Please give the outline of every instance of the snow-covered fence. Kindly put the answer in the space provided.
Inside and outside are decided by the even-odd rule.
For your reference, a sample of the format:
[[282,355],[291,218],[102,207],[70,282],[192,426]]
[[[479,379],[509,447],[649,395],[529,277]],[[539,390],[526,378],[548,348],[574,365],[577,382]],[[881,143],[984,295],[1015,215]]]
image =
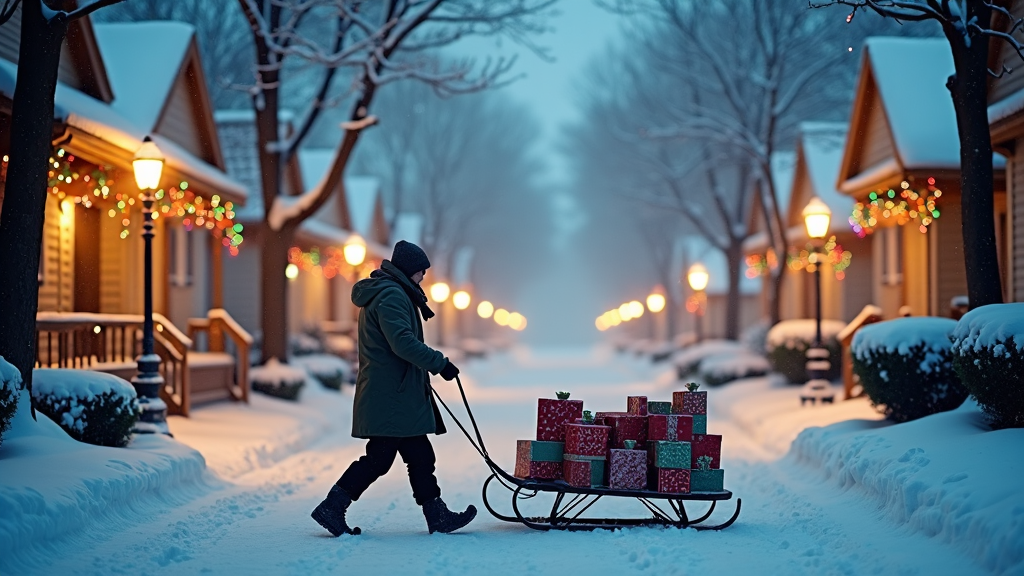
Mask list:
[[[804,384],[807,380],[806,361],[806,352],[814,343],[816,328],[814,319],[796,319],[781,321],[769,330],[765,344],[769,361],[775,371],[781,373],[792,383]],[[821,320],[821,330],[824,347],[829,350],[830,370],[824,375],[827,380],[837,380],[841,372],[841,351],[837,336],[845,326],[843,322],[832,320]]]
[[993,420],[993,425],[999,427],[1024,427],[1024,320],[1024,303],[985,305],[969,312],[961,318],[951,336],[953,343],[951,350],[953,367],[965,388]]
[[894,421],[903,422],[956,408],[962,404],[967,394],[953,369],[950,336],[957,324],[953,319],[933,317],[911,317],[895,319],[865,326],[854,335],[852,346],[853,368],[872,403]]

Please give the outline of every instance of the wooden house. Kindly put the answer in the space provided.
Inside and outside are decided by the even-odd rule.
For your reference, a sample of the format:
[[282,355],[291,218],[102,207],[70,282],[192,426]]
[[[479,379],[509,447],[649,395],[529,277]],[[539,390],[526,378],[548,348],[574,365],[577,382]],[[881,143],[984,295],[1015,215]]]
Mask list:
[[[849,221],[855,233],[872,239],[872,300],[889,319],[905,311],[915,315],[950,316],[953,299],[967,295],[961,227],[959,141],[953,104],[944,83],[955,69],[947,41],[942,38],[869,38],[864,45],[849,131],[838,177],[838,189],[856,202]],[[999,175],[1004,165],[1001,155],[993,159]],[[1004,190],[1003,178],[996,179],[996,191]]]
[[[166,157],[162,180],[166,188],[157,192],[154,250],[154,307],[158,315],[157,347],[164,360],[165,398],[172,413],[186,413],[193,402],[229,396],[244,398],[247,393],[247,335],[223,312],[222,261],[238,251],[243,236],[233,220],[235,207],[245,202],[247,191],[225,173],[193,27],[176,21],[94,25],[87,17],[71,23],[63,51],[55,100],[54,135],[39,278],[38,365],[69,365],[92,367],[128,378],[134,375],[143,300],[142,281],[141,204],[131,162],[144,137],[151,136]],[[17,15],[0,29],[0,127],[8,127],[15,80],[20,28]],[[185,329],[194,334],[212,331],[204,341],[205,353],[198,351]],[[18,150],[3,136],[0,143],[4,159]]]
[[[990,53],[995,59],[993,65],[997,70],[1001,61],[1016,71],[990,80],[988,113],[993,147],[1007,158],[1005,171],[1006,195],[996,197],[996,234],[1001,240],[997,246],[1004,287],[1004,300],[1008,302],[1024,302],[1024,73],[1020,73],[1020,57],[1009,44],[999,39],[994,39],[990,47]],[[1015,18],[1024,17],[1024,1],[1014,0],[1008,7]],[[994,27],[1006,30],[1010,24],[998,14],[994,14]],[[1014,35],[1020,42],[1023,33],[1019,30]]]
[[[760,280],[761,286],[759,299],[760,319],[770,318],[771,271],[785,265],[785,255],[778,256],[772,246],[771,235],[776,226],[768,221],[761,196],[754,194],[747,220],[748,237],[743,244],[744,255],[746,259],[746,277]],[[795,166],[795,153],[791,151],[773,153],[771,165],[777,204],[784,219],[789,202]],[[780,291],[780,319],[787,319],[801,317],[797,307],[791,301],[781,297],[791,291],[787,284],[792,280],[784,276]]]

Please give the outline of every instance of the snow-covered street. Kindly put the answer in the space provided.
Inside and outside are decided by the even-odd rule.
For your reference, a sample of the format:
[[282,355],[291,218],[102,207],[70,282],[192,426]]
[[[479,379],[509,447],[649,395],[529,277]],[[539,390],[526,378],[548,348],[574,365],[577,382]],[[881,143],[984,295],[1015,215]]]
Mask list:
[[[308,387],[299,406],[258,398],[252,408],[222,404],[198,411],[191,420],[172,420],[177,437],[202,452],[216,477],[172,498],[152,496],[121,512],[99,517],[82,532],[0,560],[0,574],[552,574],[600,568],[608,573],[719,574],[981,574],[989,572],[962,550],[937,537],[892,522],[879,505],[857,485],[844,488],[827,481],[821,472],[784,453],[792,437],[785,427],[739,419],[731,409],[746,391],[759,390],[764,415],[771,412],[770,382],[742,382],[711,390],[709,432],[724,434],[723,459],[727,488],[744,500],[738,523],[723,532],[636,529],[607,533],[542,533],[496,520],[484,511],[479,491],[488,469],[451,422],[449,434],[434,439],[443,496],[453,509],[475,504],[482,512],[468,528],[452,535],[427,535],[422,514],[413,501],[402,464],[397,464],[350,509],[349,520],[364,531],[360,537],[331,538],[308,515],[364,444],[349,436],[351,396]],[[653,399],[668,397],[677,384],[664,368],[601,350],[521,351],[466,365],[464,381],[491,453],[511,470],[517,438],[532,438],[537,398],[566,388],[593,409],[623,410],[626,393],[644,393]],[[855,400],[834,407],[810,408],[787,420],[797,428],[853,418],[878,419],[864,401]],[[287,438],[230,437],[230,427],[216,421],[249,418],[249,429],[264,410],[268,429],[289,430]],[[637,502],[600,502],[607,512],[639,513]],[[458,402],[455,387],[439,380],[435,384],[448,399]],[[492,502],[507,505],[510,498],[492,485]],[[728,502],[716,515],[726,516],[733,508]],[[550,498],[533,506],[550,506]]]

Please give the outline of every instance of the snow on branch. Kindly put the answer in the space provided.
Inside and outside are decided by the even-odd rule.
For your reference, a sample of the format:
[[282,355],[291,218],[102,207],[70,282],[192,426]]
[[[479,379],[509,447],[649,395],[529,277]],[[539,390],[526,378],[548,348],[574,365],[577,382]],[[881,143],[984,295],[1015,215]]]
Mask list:
[[[44,18],[48,21],[53,21],[56,19],[63,19],[67,21],[72,21],[86,16],[104,7],[119,3],[124,0],[86,0],[79,2],[78,7],[69,12],[50,8],[44,0],[37,0],[40,4]],[[0,20],[1,23],[6,20]]]
[[340,124],[341,128],[347,131],[356,131],[365,129],[377,124],[378,118],[372,114],[361,119],[345,121]]
[[21,0],[4,0],[3,6],[0,9],[0,26],[10,20],[20,4]]

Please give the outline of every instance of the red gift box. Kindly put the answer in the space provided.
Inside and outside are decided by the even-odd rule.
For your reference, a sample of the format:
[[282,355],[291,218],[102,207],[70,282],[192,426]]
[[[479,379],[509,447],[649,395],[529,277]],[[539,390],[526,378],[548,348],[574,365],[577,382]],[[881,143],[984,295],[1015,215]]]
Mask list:
[[564,425],[582,417],[583,401],[579,400],[538,399],[537,440],[563,442],[565,441],[565,434]]
[[531,461],[517,457],[516,466],[514,476],[518,478],[527,479],[540,479],[551,480],[563,477],[563,462],[549,462]]
[[516,462],[514,476],[525,479],[557,479],[562,477],[562,453],[563,449],[561,443],[524,440],[517,440]]
[[692,438],[693,418],[689,415],[667,415],[653,414],[648,416],[648,440],[677,441],[691,442]]
[[722,435],[702,434],[695,434],[691,443],[691,455],[692,461],[691,468],[697,469],[697,459],[701,456],[710,456],[712,460],[710,467],[712,469],[720,469]]
[[648,416],[647,405],[647,396],[627,396],[627,413],[635,415],[644,416]]
[[651,470],[649,489],[659,492],[668,493],[690,493],[690,470],[682,469],[656,468]]
[[610,449],[608,460],[608,487],[613,489],[640,490],[646,489],[647,481],[647,458],[646,451],[633,449]]
[[566,459],[563,464],[563,480],[571,486],[580,487],[597,487],[603,484],[605,461],[605,457],[566,455]]
[[584,456],[599,456],[604,457],[608,448],[609,437],[611,428],[606,426],[579,424],[565,424],[565,454],[570,454]]
[[611,427],[610,448],[623,449],[625,440],[634,440],[639,446],[645,446],[648,438],[647,423],[647,417],[631,414],[615,414],[606,416],[605,417],[606,424]]
[[693,392],[687,391],[678,391],[673,393],[672,408],[672,413],[676,414],[695,415],[707,415],[707,391],[697,391]]

